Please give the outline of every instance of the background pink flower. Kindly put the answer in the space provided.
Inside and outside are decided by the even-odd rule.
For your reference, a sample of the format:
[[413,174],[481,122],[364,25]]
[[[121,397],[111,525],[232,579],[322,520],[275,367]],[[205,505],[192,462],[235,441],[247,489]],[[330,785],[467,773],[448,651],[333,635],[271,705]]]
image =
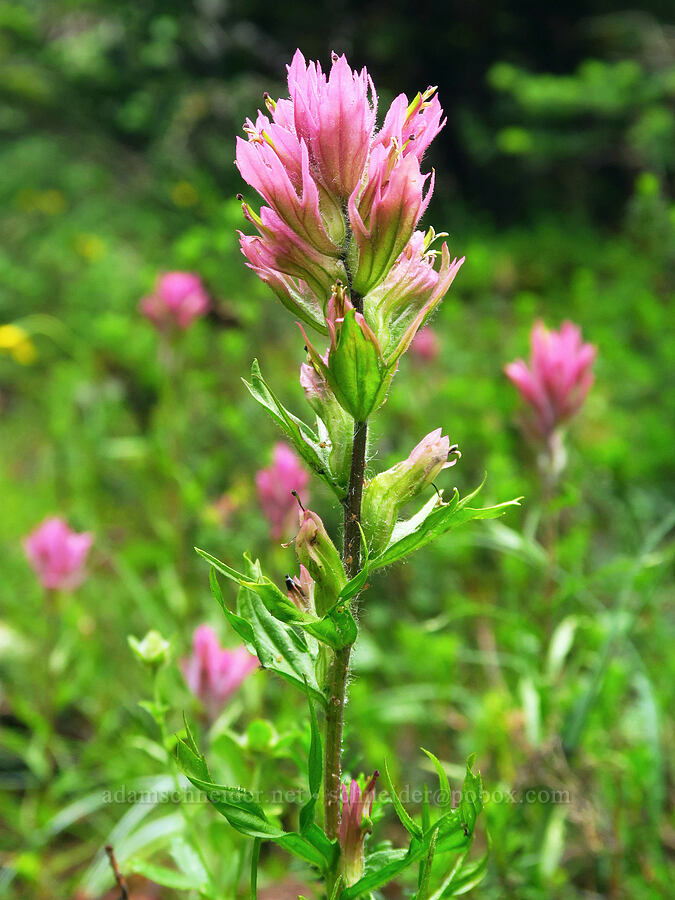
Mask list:
[[216,718],[226,702],[248,675],[258,667],[258,659],[250,654],[244,645],[229,650],[222,647],[215,632],[205,623],[196,628],[193,637],[193,648],[191,656],[181,662],[181,670],[188,686],[192,692],[203,704],[211,720]]
[[516,386],[530,410],[527,425],[538,437],[548,438],[558,426],[576,414],[582,405],[594,380],[592,368],[598,350],[594,345],[583,343],[579,327],[568,321],[564,322],[559,331],[548,330],[540,320],[534,324],[531,334],[531,352],[529,365],[521,358],[505,366],[506,375]]
[[52,590],[69,590],[78,586],[84,580],[84,565],[94,537],[89,533],[77,533],[71,530],[64,520],[55,516],[46,520],[25,539],[23,545],[28,561],[45,588]]
[[436,359],[440,351],[440,341],[437,335],[430,326],[421,329],[414,338],[410,346],[410,352],[414,357],[423,362],[430,362]]
[[259,471],[256,475],[256,482],[260,505],[270,524],[270,534],[273,540],[277,540],[292,532],[297,523],[298,511],[298,504],[291,492],[295,490],[304,506],[308,501],[307,487],[309,482],[309,474],[302,466],[296,454],[285,443],[277,443],[274,448],[272,465]]
[[159,328],[175,327],[186,329],[197,318],[206,314],[210,307],[210,300],[199,276],[190,272],[174,271],[166,273],[159,277],[154,292],[141,300],[139,305],[142,313]]

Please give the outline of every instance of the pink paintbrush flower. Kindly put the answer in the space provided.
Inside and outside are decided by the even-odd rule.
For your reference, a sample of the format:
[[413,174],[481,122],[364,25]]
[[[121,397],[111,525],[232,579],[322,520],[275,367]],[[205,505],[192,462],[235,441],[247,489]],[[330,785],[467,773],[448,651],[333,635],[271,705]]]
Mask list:
[[593,365],[598,350],[593,344],[583,343],[580,328],[569,321],[564,322],[559,331],[548,330],[541,321],[536,321],[531,333],[531,353],[529,366],[524,360],[519,359],[505,366],[506,375],[516,386],[529,409],[526,428],[537,437],[548,440],[558,426],[572,418],[580,409],[594,380]]
[[244,645],[229,650],[222,647],[215,632],[208,625],[202,624],[196,628],[193,637],[192,655],[181,662],[181,669],[186,682],[191,691],[202,703],[210,719],[214,721],[227,701],[234,693],[247,676],[258,667],[258,659],[250,654]]
[[440,350],[440,341],[437,335],[429,325],[421,329],[416,335],[411,343],[410,348],[411,354],[423,363],[433,362],[438,357]]
[[292,533],[298,520],[298,502],[291,492],[295,491],[304,506],[308,501],[307,487],[309,483],[309,474],[302,466],[296,454],[285,443],[277,443],[274,448],[272,465],[259,471],[256,475],[256,483],[260,505],[270,525],[270,534],[273,540],[277,540]]
[[293,112],[293,121],[298,138],[307,146],[315,176],[328,192],[344,202],[359,184],[367,160],[375,123],[377,99],[371,79],[364,67],[360,72],[352,71],[344,55],[332,54],[332,66],[329,75],[324,74],[319,63],[307,62],[298,49],[288,69],[288,83]]
[[351,779],[349,786],[342,784],[342,809],[338,837],[341,851],[340,860],[340,869],[347,886],[354,884],[361,878],[364,868],[364,838],[371,830],[372,826],[370,820],[371,816],[376,782],[380,772],[375,771],[362,790],[356,779]]
[[353,72],[344,56],[333,54],[331,71],[325,75],[319,63],[307,62],[298,50],[288,68],[289,99],[265,99],[268,115],[259,111],[255,122],[247,120],[244,130],[248,139],[238,139],[236,156],[240,174],[266,201],[258,214],[245,202],[243,212],[259,233],[254,237],[241,235],[241,246],[251,268],[272,287],[286,305],[320,330],[326,331],[318,311],[325,312],[334,284],[342,280],[363,296],[379,285],[404,251],[430,199],[433,188],[433,173],[422,174],[420,164],[426,148],[446,122],[433,87],[410,101],[402,94],[393,102],[380,132],[374,132],[377,98],[368,71]]
[[89,533],[75,533],[62,518],[54,517],[46,520],[26,538],[23,543],[25,552],[31,566],[46,589],[53,590],[70,590],[78,586],[84,580],[84,565],[94,537]]
[[175,327],[182,329],[188,328],[194,320],[206,314],[210,307],[210,300],[198,275],[189,272],[173,271],[159,276],[154,292],[141,300],[139,306],[142,313],[159,329]]

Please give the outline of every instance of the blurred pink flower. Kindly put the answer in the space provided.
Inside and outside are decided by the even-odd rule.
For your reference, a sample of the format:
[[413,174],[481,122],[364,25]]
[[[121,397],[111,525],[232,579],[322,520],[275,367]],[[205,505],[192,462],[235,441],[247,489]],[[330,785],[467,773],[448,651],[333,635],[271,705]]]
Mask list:
[[418,359],[423,362],[431,362],[436,359],[440,351],[440,341],[437,335],[431,327],[428,326],[423,328],[417,333],[410,346],[410,352]]
[[530,410],[526,426],[538,437],[548,439],[558,426],[576,414],[582,405],[595,378],[592,370],[597,351],[595,345],[583,343],[580,328],[568,321],[564,322],[559,331],[548,330],[541,321],[536,321],[531,333],[531,353],[529,365],[520,358],[504,367],[506,375],[516,386]]
[[260,505],[270,524],[270,534],[273,540],[278,540],[292,531],[298,517],[298,504],[291,492],[296,491],[301,502],[304,506],[308,501],[307,487],[309,483],[309,474],[302,466],[296,454],[285,443],[277,443],[274,448],[272,465],[259,471],[256,475],[256,482]]
[[189,272],[175,271],[163,274],[158,278],[154,292],[141,300],[139,306],[142,313],[160,329],[171,327],[188,328],[194,320],[206,314],[210,307],[210,300],[198,275]]
[[65,521],[57,516],[46,520],[25,539],[23,543],[25,552],[30,564],[45,588],[52,590],[70,590],[78,586],[84,579],[84,565],[94,537],[89,533],[77,533],[71,530]]
[[372,810],[376,781],[380,773],[376,771],[370,778],[362,791],[356,779],[351,779],[349,787],[343,783],[341,787],[342,795],[342,809],[338,837],[341,851],[340,862],[341,869],[347,887],[357,882],[363,873],[364,865],[364,857],[363,848],[365,836],[371,829],[370,817]]
[[216,718],[226,702],[248,675],[258,667],[258,659],[250,654],[244,645],[229,650],[222,647],[215,632],[208,625],[202,624],[194,631],[192,655],[181,662],[181,670],[188,686],[192,692],[203,704],[211,720]]

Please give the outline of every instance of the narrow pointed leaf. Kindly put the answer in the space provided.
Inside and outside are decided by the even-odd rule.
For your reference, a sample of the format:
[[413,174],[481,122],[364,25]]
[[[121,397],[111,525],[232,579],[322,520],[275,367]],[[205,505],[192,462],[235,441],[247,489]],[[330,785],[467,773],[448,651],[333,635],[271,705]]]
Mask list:
[[308,757],[308,783],[310,798],[300,811],[300,832],[304,835],[314,821],[314,810],[321,787],[323,770],[322,745],[318,722],[316,714],[309,690],[307,690],[307,698],[310,714],[310,745]]
[[469,521],[481,519],[489,519],[499,517],[510,507],[519,505],[520,499],[516,499],[490,507],[480,508],[473,508],[466,505],[468,497],[461,501],[456,490],[448,503],[439,503],[437,498],[433,498],[411,519],[397,523],[388,546],[381,554],[371,561],[371,569],[375,570],[391,564],[405,557],[446,533]]
[[430,882],[433,862],[438,835],[438,831],[434,831],[426,857],[421,868],[416,899],[417,900],[428,900],[430,888]]
[[322,446],[318,436],[311,428],[287,410],[276,397],[262,377],[258,361],[254,360],[251,371],[251,381],[244,383],[253,397],[265,408],[271,417],[284,432],[300,456],[329,486],[341,500],[345,495],[347,484],[340,484],[331,472],[329,458],[329,449]]
[[393,785],[388,769],[387,763],[385,759],[384,764],[384,777],[391,800],[397,815],[401,823],[411,836],[420,840],[423,835],[422,829],[414,821],[405,809]]
[[440,788],[442,799],[439,805],[442,812],[446,811],[451,808],[452,801],[449,781],[445,772],[440,762],[436,756],[422,747],[423,751],[433,764],[438,775]]

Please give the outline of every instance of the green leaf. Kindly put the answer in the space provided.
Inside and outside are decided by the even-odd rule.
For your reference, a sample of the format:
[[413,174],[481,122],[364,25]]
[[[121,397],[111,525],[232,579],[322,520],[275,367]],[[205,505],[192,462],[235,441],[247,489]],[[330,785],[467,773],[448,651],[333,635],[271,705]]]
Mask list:
[[326,837],[325,844],[293,832],[285,832],[269,821],[264,811],[248,791],[242,788],[219,785],[213,782],[204,757],[197,749],[192,735],[188,734],[187,740],[178,740],[176,756],[179,767],[194,786],[203,791],[209,801],[220,814],[224,816],[232,827],[241,833],[254,838],[273,840],[281,846],[306,861],[324,870],[333,857],[333,847]]
[[179,869],[191,882],[193,888],[198,889],[202,886],[206,889],[211,887],[211,879],[199,854],[184,838],[178,837],[172,841],[170,849],[171,856]]
[[225,602],[217,579],[215,566],[211,566],[209,573],[209,577],[211,589],[213,595],[219,604],[228,621],[237,634],[249,645],[254,644],[254,636],[252,627],[246,620],[230,611]]
[[345,602],[350,601],[361,592],[366,583],[370,570],[370,558],[368,544],[363,530],[360,524],[357,522],[361,535],[362,548],[364,556],[361,569],[341,590],[337,605],[341,602]]
[[183,749],[177,752],[178,765],[193,785],[205,793],[209,801],[220,814],[224,816],[234,829],[248,836],[269,839],[280,839],[283,835],[283,831],[268,821],[263,810],[253,799],[249,792],[241,788],[236,788],[215,784],[209,775],[207,779],[200,778],[190,774],[190,765],[186,763],[185,745],[180,740],[178,746]]
[[327,861],[329,866],[333,865],[339,852],[338,840],[331,841],[316,823],[312,823],[302,835],[303,838],[319,851],[323,858]]
[[329,382],[342,406],[358,422],[363,422],[382,401],[390,379],[381,352],[372,333],[365,332],[357,322],[355,309],[345,313],[336,348],[330,352],[328,376]]
[[139,874],[160,886],[182,891],[199,890],[200,885],[183,873],[167,867],[150,863],[143,860],[133,860],[128,864],[127,869],[130,874]]
[[438,775],[441,794],[445,799],[439,804],[441,811],[445,811],[451,809],[452,801],[450,785],[447,775],[444,770],[441,763],[435,755],[423,748],[421,748],[433,764]]
[[352,900],[389,883],[407,868],[418,860],[423,853],[414,853],[410,851],[394,849],[377,852],[370,855],[366,860],[366,870],[364,876],[352,886],[343,890],[339,900]]
[[275,672],[305,693],[306,684],[311,691],[313,698],[325,706],[326,700],[316,680],[315,663],[305,640],[292,629],[271,615],[257,594],[245,588],[241,588],[238,595],[237,604],[239,614],[251,624],[253,631],[253,647],[263,667]]
[[434,831],[426,857],[420,871],[416,900],[428,900],[432,867],[438,836],[438,832]]
[[322,442],[314,431],[302,421],[285,409],[262,377],[258,361],[254,360],[251,371],[251,382],[243,381],[253,397],[267,410],[273,420],[279,425],[304,461],[323,479],[341,500],[345,497],[347,485],[339,483],[331,471],[329,462],[330,447],[321,446]]
[[393,805],[400,822],[412,837],[419,839],[423,837],[422,829],[418,826],[406,811],[393,785],[388,769],[387,763],[385,759],[384,764],[384,777],[390,796]]
[[462,793],[458,809],[460,824],[468,829],[469,834],[473,834],[476,820],[483,808],[482,795],[483,788],[480,773],[473,773],[472,768],[476,754],[472,754],[467,761],[466,775],[462,787]]
[[451,879],[443,884],[442,890],[432,896],[428,900],[439,900],[443,898],[462,895],[476,887],[485,877],[490,854],[489,850],[479,859],[459,867],[453,871]]
[[322,749],[322,743],[316,714],[309,690],[306,691],[310,714],[310,745],[308,757],[308,782],[310,798],[300,811],[300,830],[303,835],[314,822],[314,810],[321,787],[323,770]]
[[[195,548],[196,552],[216,570],[241,586],[258,594],[268,612],[281,622],[297,626],[318,640],[334,649],[340,649],[355,642],[357,634],[357,626],[349,610],[342,604],[336,604],[322,619],[301,611],[269,578],[262,575],[258,566],[255,577],[251,577],[234,569],[200,548]],[[235,629],[245,641],[252,643],[252,637],[246,628],[247,620],[228,611],[221,597],[216,596],[223,610]]]
[[331,855],[327,856],[323,849],[318,848],[314,842],[310,840],[305,836],[291,832],[274,839],[277,844],[307,862],[324,871],[332,858],[332,844],[330,847]]
[[425,781],[423,785],[422,814],[422,828],[425,833],[430,829],[431,823],[431,816],[429,794],[429,788]]
[[461,500],[456,488],[449,503],[439,502],[438,497],[432,497],[417,514],[409,519],[396,523],[389,545],[381,554],[371,561],[371,569],[375,570],[391,564],[403,558],[434,540],[438,537],[472,520],[497,518],[502,515],[509,507],[519,505],[521,498],[516,499],[490,507],[480,508],[469,507],[468,502],[481,490],[482,484],[476,490]]

